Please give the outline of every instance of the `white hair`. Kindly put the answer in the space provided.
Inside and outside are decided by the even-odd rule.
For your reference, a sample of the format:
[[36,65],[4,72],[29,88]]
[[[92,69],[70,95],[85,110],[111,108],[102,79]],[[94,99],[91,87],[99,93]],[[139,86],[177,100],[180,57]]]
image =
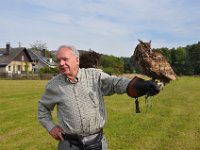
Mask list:
[[73,54],[79,57],[79,53],[76,47],[71,45],[62,45],[58,48],[57,52],[61,50],[62,48],[66,48],[71,50]]

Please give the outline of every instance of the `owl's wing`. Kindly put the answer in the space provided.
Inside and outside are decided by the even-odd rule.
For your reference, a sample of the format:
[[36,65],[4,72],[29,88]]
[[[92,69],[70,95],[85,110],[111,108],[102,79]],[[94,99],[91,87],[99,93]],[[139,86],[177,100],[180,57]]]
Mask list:
[[176,80],[176,75],[175,73],[168,62],[163,55],[159,52],[152,52],[150,56],[150,58],[151,62],[149,62],[150,64],[151,71],[155,73],[155,74],[161,78],[164,77],[170,80]]
[[145,53],[140,54],[142,53],[138,54],[140,55],[135,55],[134,62],[134,64],[136,67],[137,68],[145,75],[149,76],[150,77],[154,77],[151,70],[152,62],[151,57],[150,59],[149,54]]

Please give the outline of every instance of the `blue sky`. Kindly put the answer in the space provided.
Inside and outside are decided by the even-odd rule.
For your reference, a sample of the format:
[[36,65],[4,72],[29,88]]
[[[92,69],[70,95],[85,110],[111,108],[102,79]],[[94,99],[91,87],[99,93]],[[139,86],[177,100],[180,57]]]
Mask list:
[[31,44],[40,41],[47,44],[48,49],[55,50],[62,44],[68,44],[73,45],[79,49],[89,50],[90,49],[94,50],[100,53],[111,54],[117,56],[131,56],[138,42],[137,39],[141,39],[144,41],[152,40],[152,47],[155,48],[166,47],[170,48],[174,47],[183,46],[196,43],[200,40],[200,0],[6,0],[2,0],[0,6],[0,48],[5,47],[6,42],[10,42],[12,47],[17,47],[20,41],[22,46],[29,48]]

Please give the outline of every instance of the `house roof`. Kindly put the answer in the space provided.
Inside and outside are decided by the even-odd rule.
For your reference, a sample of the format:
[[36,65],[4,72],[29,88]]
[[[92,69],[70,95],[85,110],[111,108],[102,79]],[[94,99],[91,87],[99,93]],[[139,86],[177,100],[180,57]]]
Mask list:
[[49,60],[53,58],[50,58],[43,56],[41,51],[31,50],[29,48],[28,52],[30,55],[32,60],[38,60],[47,65],[48,66],[56,66],[56,64],[53,60],[51,61]]
[[24,50],[26,51],[26,48],[22,47],[18,48],[11,48],[9,54],[5,54],[6,50],[5,48],[1,48],[0,51],[0,65],[2,66],[6,66],[8,64]]
[[37,60],[38,59],[37,55],[33,52],[35,50],[31,50],[29,49],[27,50],[32,60]]
[[0,48],[0,55],[5,53],[5,48]]

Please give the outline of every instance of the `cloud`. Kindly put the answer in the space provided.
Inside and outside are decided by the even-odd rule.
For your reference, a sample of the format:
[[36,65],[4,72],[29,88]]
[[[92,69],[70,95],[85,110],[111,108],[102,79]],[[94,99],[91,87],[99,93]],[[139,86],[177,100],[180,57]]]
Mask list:
[[1,35],[0,40],[0,45],[5,45],[5,42],[9,41],[17,43],[20,41],[27,46],[37,40],[45,41],[50,49],[56,49],[61,44],[73,44],[80,49],[94,49],[99,52],[121,56],[130,56],[133,52],[134,48],[138,42],[137,39],[141,39],[145,41],[152,40],[152,45],[156,47],[173,47],[182,46],[199,41],[200,22],[198,19],[200,15],[200,2],[197,0],[193,0],[189,1],[185,0],[180,1],[164,0],[161,1],[157,0],[148,1],[150,0],[108,0],[78,0],[74,1],[70,0],[30,0],[9,0],[2,2],[0,8],[0,14],[1,12],[0,20],[1,26],[0,31]]

